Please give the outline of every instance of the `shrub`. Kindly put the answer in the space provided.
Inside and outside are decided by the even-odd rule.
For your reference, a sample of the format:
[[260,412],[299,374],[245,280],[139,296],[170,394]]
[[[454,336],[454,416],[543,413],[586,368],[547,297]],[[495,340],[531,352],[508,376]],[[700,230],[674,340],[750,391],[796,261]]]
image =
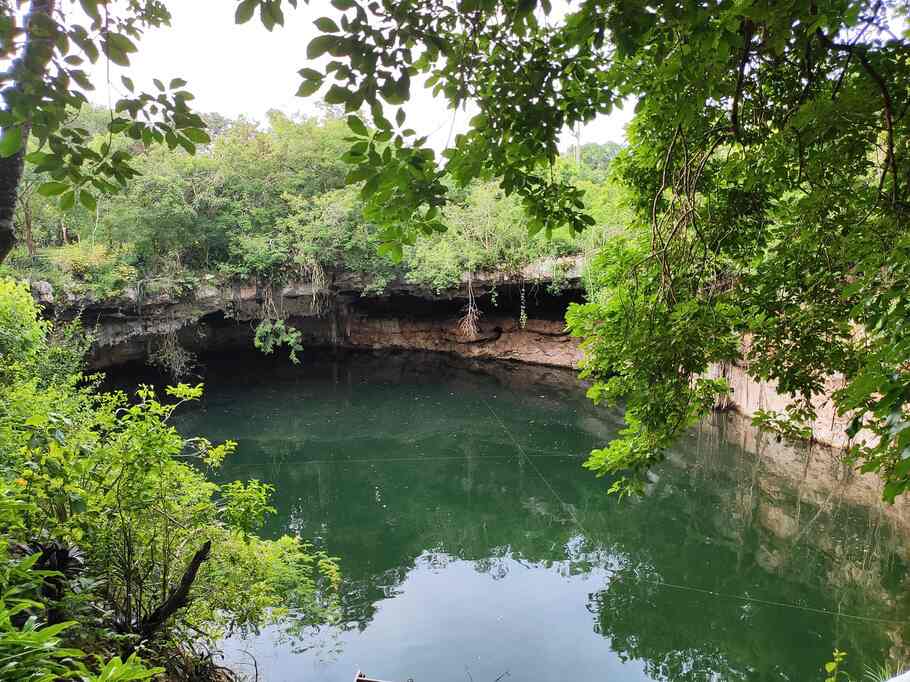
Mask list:
[[[87,603],[76,625],[44,627],[36,618],[19,627],[9,641],[39,642],[50,652],[74,640],[92,642],[95,649],[131,654],[140,651],[166,661],[187,642],[213,642],[226,632],[254,630],[294,612],[294,629],[332,618],[339,577],[334,561],[298,539],[263,540],[253,535],[271,509],[268,500],[271,489],[254,481],[220,487],[206,478],[205,470],[217,468],[233,449],[233,443],[214,444],[202,438],[186,438],[169,423],[177,407],[200,398],[203,387],[181,385],[167,389],[165,402],[149,387],[142,388],[131,402],[123,393],[103,393],[71,370],[72,366],[47,351],[55,341],[24,285],[0,282],[0,334],[5,354],[0,383],[0,487],[15,492],[16,522],[4,521],[0,503],[0,569],[4,584],[0,627],[15,628],[15,614],[48,606],[61,615]],[[73,575],[57,575],[53,590],[42,589],[22,608],[10,602],[13,566],[2,553],[14,538],[21,544],[83,559],[71,562]],[[106,664],[106,679],[145,679],[136,659]],[[78,599],[63,599],[75,574],[87,588]],[[79,667],[75,650],[62,657],[53,654],[45,663]],[[48,679],[68,676],[66,670],[51,667]],[[33,590],[45,583],[32,579]]]
[[79,243],[56,248],[48,252],[49,260],[74,282],[74,288],[81,292],[92,293],[101,298],[111,298],[121,294],[126,287],[138,279],[138,271],[104,246]]

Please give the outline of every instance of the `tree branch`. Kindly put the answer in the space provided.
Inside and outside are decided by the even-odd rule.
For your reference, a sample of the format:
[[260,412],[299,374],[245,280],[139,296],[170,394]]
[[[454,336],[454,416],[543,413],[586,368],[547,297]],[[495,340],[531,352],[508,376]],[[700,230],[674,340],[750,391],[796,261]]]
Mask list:
[[208,540],[194,555],[188,565],[177,587],[160,606],[140,622],[139,633],[143,641],[151,639],[178,610],[186,606],[189,601],[189,594],[200,567],[209,557],[211,549],[211,540]]
[[747,19],[742,22],[742,31],[744,43],[743,50],[739,65],[737,83],[732,105],[731,118],[731,125],[733,133],[738,142],[742,142],[740,130],[739,114],[740,104],[743,92],[745,75],[745,71],[751,51],[751,43],[754,31],[754,24]]

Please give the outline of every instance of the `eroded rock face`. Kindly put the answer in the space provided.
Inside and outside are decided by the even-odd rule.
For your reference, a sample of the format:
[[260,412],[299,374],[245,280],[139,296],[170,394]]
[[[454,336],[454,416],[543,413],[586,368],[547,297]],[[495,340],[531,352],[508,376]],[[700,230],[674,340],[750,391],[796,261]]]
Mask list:
[[[311,282],[293,281],[274,289],[253,281],[218,286],[203,280],[192,293],[179,299],[169,294],[145,295],[130,289],[114,301],[101,301],[54,292],[49,282],[32,282],[32,294],[46,309],[66,319],[79,316],[96,337],[89,365],[98,369],[147,360],[163,336],[176,333],[182,345],[194,352],[252,347],[255,324],[265,316],[284,316],[302,333],[304,345],[373,350],[413,350],[443,352],[471,359],[505,360],[562,368],[576,368],[583,355],[576,340],[565,333],[564,314],[569,303],[583,300],[580,263],[572,259],[540,263],[511,278],[501,273],[476,273],[455,291],[429,291],[407,282],[393,282],[380,294],[370,293],[356,273],[332,272],[325,287],[317,290]],[[744,365],[729,364],[713,366],[707,374],[728,379],[733,392],[717,408],[732,409],[750,418],[759,410],[784,410],[789,400],[770,384],[752,379]],[[812,431],[817,442],[835,447],[845,446],[847,419],[837,415],[828,396],[842,384],[838,377],[831,377],[825,393],[817,397],[818,415]],[[474,331],[466,331],[462,323],[470,285],[481,312]],[[553,272],[561,271],[561,290],[553,290]]]
[[482,319],[475,334],[466,334],[460,328],[460,319],[452,317],[437,319],[377,318],[354,316],[346,319],[339,345],[351,348],[424,350],[451,353],[467,358],[507,360],[574,369],[582,356],[577,341],[568,335],[563,322],[541,319],[530,319],[522,326],[519,320],[509,317],[490,317]]
[[[511,279],[500,273],[478,273],[456,291],[427,291],[407,282],[393,282],[380,294],[367,294],[355,274],[334,272],[327,287],[316,290],[311,282],[289,282],[280,288],[247,282],[219,286],[204,281],[190,294],[180,298],[167,294],[147,295],[132,289],[116,299],[103,301],[71,295],[56,303],[49,283],[34,283],[33,295],[46,309],[68,320],[79,316],[95,338],[89,365],[99,369],[146,360],[164,335],[177,334],[181,344],[193,352],[251,347],[256,323],[264,317],[278,315],[288,319],[303,335],[304,345],[376,350],[387,349],[438,351],[470,358],[507,360],[574,369],[581,357],[577,343],[565,333],[563,315],[569,302],[582,300],[579,264],[573,261],[564,263],[554,262],[536,265]],[[481,310],[476,330],[466,332],[461,325],[470,285]],[[548,273],[560,266],[562,289],[548,292]]]
[[[765,381],[759,381],[749,375],[747,366],[739,363],[723,363],[712,366],[707,373],[710,378],[726,378],[732,392],[717,405],[718,409],[733,409],[747,417],[751,417],[760,411],[785,412],[787,406],[791,401],[791,397],[779,393],[773,383]],[[813,401],[817,416],[811,426],[814,439],[819,443],[836,448],[846,447],[849,440],[846,431],[850,421],[850,415],[839,415],[831,398],[832,393],[844,386],[843,376],[832,376],[827,379],[823,392],[814,397]],[[860,432],[859,438],[870,437]]]

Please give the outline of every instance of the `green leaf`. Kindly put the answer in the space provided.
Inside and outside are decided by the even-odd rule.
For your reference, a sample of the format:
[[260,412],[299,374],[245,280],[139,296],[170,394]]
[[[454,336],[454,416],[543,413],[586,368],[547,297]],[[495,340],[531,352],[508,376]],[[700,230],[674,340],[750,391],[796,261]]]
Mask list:
[[395,263],[399,263],[403,256],[403,251],[401,243],[397,242],[387,242],[379,245],[378,249],[379,255],[386,255]]
[[87,210],[94,212],[97,210],[97,199],[89,191],[82,189],[79,193],[79,201]]
[[170,81],[169,88],[172,90],[176,90],[186,86],[188,82],[183,79],[179,78],[175,78]]
[[345,102],[353,94],[345,88],[335,84],[333,84],[324,97],[324,101],[329,104],[340,104]]
[[138,52],[138,49],[131,39],[122,34],[112,32],[107,34],[106,39],[108,44],[109,44],[119,51],[126,54]]
[[243,24],[248,22],[253,16],[257,4],[256,0],[243,0],[238,6],[235,13],[235,24]]
[[51,181],[44,183],[37,188],[38,194],[49,197],[59,195],[66,191],[69,187],[68,183]]
[[303,79],[308,80],[312,80],[321,81],[323,78],[323,74],[316,70],[308,67],[304,67],[297,72]]
[[101,17],[98,8],[99,0],[80,0],[80,3],[83,10],[88,16],[96,21],[100,21]]
[[346,176],[345,180],[346,184],[353,184],[367,179],[373,176],[375,172],[370,166],[364,165],[353,170]]
[[11,157],[20,150],[22,143],[22,130],[20,126],[12,126],[5,129],[0,137],[0,157],[5,158]]
[[471,118],[469,122],[469,127],[476,129],[480,129],[485,128],[488,122],[488,118],[486,114],[481,113]]
[[361,189],[361,198],[367,199],[377,191],[381,178],[380,174],[375,174],[371,177],[370,177]]
[[396,122],[399,127],[405,122],[406,117],[405,113],[403,109],[399,109],[396,115]]
[[345,11],[350,9],[355,6],[355,2],[352,0],[332,0],[331,4],[337,9],[341,11]]
[[188,128],[182,130],[183,135],[191,141],[198,144],[207,144],[211,142],[211,138],[207,132],[198,128]]
[[328,52],[337,44],[338,38],[334,36],[324,35],[320,35],[313,39],[307,46],[306,54],[308,59],[316,59]]
[[322,85],[322,81],[308,80],[304,80],[299,87],[296,93],[296,96],[301,97],[306,97],[311,95],[317,91]]
[[320,17],[314,21],[315,26],[323,33],[338,33],[340,30],[335,21],[328,17]]
[[347,117],[347,125],[355,135],[362,137],[368,136],[369,132],[366,126],[359,117],[352,115]]
[[133,93],[135,88],[134,83],[129,77],[125,76],[121,76],[121,80],[124,86],[131,93]]
[[75,204],[75,194],[74,190],[67,191],[61,196],[59,204],[61,210],[67,211],[73,208]]
[[25,160],[29,163],[37,165],[48,161],[53,158],[53,155],[38,151],[29,153],[25,156]]
[[184,150],[191,155],[195,155],[197,150],[195,144],[184,135],[176,135],[177,142]]
[[260,14],[262,23],[267,30],[272,31],[275,26],[283,25],[284,21],[284,16],[280,6],[280,0],[266,0],[260,4]]
[[111,62],[121,66],[129,66],[129,58],[123,51],[118,49],[113,45],[107,41],[102,41],[102,50]]

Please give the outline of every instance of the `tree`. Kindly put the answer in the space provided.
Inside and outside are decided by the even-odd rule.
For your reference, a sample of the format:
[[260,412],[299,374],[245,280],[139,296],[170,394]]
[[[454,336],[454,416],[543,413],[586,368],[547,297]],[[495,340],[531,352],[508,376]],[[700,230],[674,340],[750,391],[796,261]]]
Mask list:
[[[802,434],[818,408],[815,396],[829,375],[843,374],[845,386],[832,397],[839,411],[852,417],[851,435],[866,430],[878,438],[860,440],[850,451],[861,467],[884,475],[886,500],[910,487],[910,366],[908,277],[907,112],[910,107],[910,54],[904,1],[811,0],[795,3],[582,2],[558,18],[547,1],[462,0],[456,3],[334,0],[343,17],[317,19],[321,34],[308,45],[307,58],[331,57],[323,70],[302,69],[301,96],[323,91],[326,102],[345,106],[354,138],[346,158],[353,166],[348,182],[363,182],[366,218],[383,225],[384,248],[395,257],[420,234],[443,230],[438,211],[448,202],[446,177],[463,186],[480,175],[497,176],[505,193],[517,194],[529,215],[529,231],[580,230],[592,223],[578,189],[554,172],[559,133],[637,97],[629,148],[613,164],[631,192],[636,217],[625,239],[605,247],[592,279],[591,303],[573,309],[568,322],[585,346],[593,399],[625,402],[629,427],[623,437],[594,452],[588,465],[600,474],[616,475],[615,490],[636,490],[672,440],[710,408],[727,385],[703,376],[710,363],[745,360],[752,375],[774,382],[794,399],[787,415],[764,414],[761,422],[789,434]],[[454,109],[470,99],[481,111],[440,160],[407,125],[403,105],[418,75]],[[266,24],[280,23],[280,1],[242,0],[237,20],[249,20],[257,6]],[[369,109],[373,130],[354,114]]]
[[610,142],[604,144],[588,143],[581,146],[581,159],[584,164],[594,170],[603,172],[608,170],[611,163],[622,150],[622,146],[616,143]]
[[[0,94],[3,100],[0,121],[0,263],[15,244],[13,222],[21,176],[26,163],[34,164],[37,172],[47,173],[52,178],[37,190],[46,196],[57,196],[64,211],[78,203],[93,211],[97,202],[96,193],[115,193],[137,174],[130,164],[130,152],[112,146],[112,137],[97,147],[91,144],[92,131],[72,115],[88,103],[84,91],[95,89],[83,66],[103,58],[121,66],[128,66],[137,41],[145,29],[169,24],[170,15],[160,0],[79,0],[87,21],[73,20],[57,0],[32,0],[26,13],[21,11],[22,1],[4,0],[0,2],[0,56],[10,65],[0,76]],[[167,86],[156,78],[156,94],[137,92],[134,83],[125,75],[121,81],[131,95],[119,100],[105,127],[110,136],[123,134],[144,144],[165,143],[173,150],[179,145],[192,153],[196,144],[210,142],[201,118],[187,107],[192,94],[183,89],[187,82],[175,77]],[[31,137],[37,141],[37,149],[29,153],[28,144]]]

